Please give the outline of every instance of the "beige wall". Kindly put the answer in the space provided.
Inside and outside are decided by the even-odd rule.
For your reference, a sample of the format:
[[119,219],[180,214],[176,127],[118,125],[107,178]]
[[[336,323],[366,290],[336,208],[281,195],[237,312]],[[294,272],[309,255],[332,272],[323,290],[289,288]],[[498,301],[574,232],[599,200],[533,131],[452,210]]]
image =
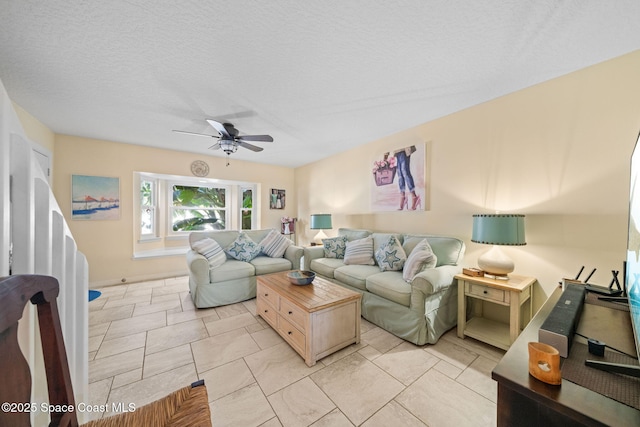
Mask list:
[[[262,228],[279,228],[281,215],[295,216],[296,200],[294,196],[294,169],[233,160],[229,168],[225,166],[226,158],[200,155],[63,135],[57,135],[55,143],[55,179],[54,192],[80,250],[86,255],[90,268],[90,284],[94,286],[117,283],[124,279],[129,282],[188,273],[184,255],[143,259],[132,259],[134,244],[134,194],[133,175],[135,171],[191,176],[190,165],[196,159],[204,160],[209,164],[211,172],[208,177],[221,179],[260,183],[261,201],[260,215]],[[71,178],[73,174],[115,177],[120,178],[121,206],[120,220],[115,221],[80,221],[71,219]],[[283,210],[270,210],[268,204],[270,188],[287,189],[287,207]]]
[[[504,248],[516,263],[516,273],[538,277],[536,305],[540,304],[562,277],[573,277],[583,264],[587,273],[593,268],[598,269],[591,281],[606,285],[610,283],[612,269],[621,270],[626,244],[630,156],[640,129],[640,51],[535,86],[430,122],[297,169],[295,174],[301,242],[311,240],[316,231],[308,229],[308,218],[311,213],[332,213],[334,229],[326,234],[335,235],[338,227],[355,227],[402,232],[417,232],[456,236],[465,240],[468,249],[464,265],[475,266],[478,255],[489,247],[470,242],[472,214],[500,212],[526,214],[527,246]],[[429,210],[425,212],[371,212],[372,161],[383,152],[421,142],[427,142],[427,181],[430,191]]]

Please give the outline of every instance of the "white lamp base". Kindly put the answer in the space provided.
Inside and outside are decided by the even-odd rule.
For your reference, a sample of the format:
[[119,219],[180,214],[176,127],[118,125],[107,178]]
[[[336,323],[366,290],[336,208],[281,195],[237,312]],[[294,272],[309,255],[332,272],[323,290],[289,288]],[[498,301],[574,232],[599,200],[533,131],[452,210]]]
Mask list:
[[321,230],[314,236],[313,242],[317,245],[322,245],[322,239],[325,239],[329,237],[323,232],[325,231]]
[[507,256],[503,252],[498,246],[494,245],[493,247],[478,258],[478,265],[485,273],[485,277],[493,278],[497,279],[508,280],[508,274],[514,271],[514,262]]

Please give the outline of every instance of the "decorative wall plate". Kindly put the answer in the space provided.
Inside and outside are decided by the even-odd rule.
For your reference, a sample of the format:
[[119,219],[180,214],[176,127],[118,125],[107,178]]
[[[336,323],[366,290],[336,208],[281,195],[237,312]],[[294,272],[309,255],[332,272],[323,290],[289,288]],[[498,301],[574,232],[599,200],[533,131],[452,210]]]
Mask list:
[[207,176],[209,172],[209,167],[207,163],[203,161],[199,160],[197,160],[191,163],[191,171],[194,176],[203,177]]

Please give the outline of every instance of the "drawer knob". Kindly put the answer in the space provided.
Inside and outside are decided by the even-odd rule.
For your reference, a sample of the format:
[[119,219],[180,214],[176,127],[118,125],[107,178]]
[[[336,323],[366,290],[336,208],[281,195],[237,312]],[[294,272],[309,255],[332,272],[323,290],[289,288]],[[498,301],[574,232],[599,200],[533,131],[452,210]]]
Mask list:
[[292,311],[288,311],[288,314],[291,315],[294,313]]
[[292,331],[288,331],[288,335],[291,335],[292,333]]
[[270,295],[267,293],[265,293],[264,296],[267,297]]
[[484,294],[488,294],[488,291],[486,290],[483,291]]
[[265,308],[264,313],[268,313],[268,310],[266,309]]

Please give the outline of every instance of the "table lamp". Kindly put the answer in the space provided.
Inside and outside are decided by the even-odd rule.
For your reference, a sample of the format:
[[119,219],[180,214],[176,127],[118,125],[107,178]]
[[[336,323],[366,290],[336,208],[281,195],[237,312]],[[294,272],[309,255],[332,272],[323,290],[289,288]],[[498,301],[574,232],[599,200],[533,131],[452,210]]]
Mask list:
[[477,214],[473,216],[473,228],[471,241],[477,243],[494,245],[490,250],[486,252],[478,258],[478,265],[485,273],[485,277],[508,280],[508,274],[514,270],[514,263],[499,247],[499,245],[526,245],[524,227],[524,215],[506,214]]
[[327,237],[323,230],[332,228],[331,214],[312,214],[310,222],[310,229],[316,230],[320,230],[314,238],[313,242],[317,244],[322,244],[322,239]]

